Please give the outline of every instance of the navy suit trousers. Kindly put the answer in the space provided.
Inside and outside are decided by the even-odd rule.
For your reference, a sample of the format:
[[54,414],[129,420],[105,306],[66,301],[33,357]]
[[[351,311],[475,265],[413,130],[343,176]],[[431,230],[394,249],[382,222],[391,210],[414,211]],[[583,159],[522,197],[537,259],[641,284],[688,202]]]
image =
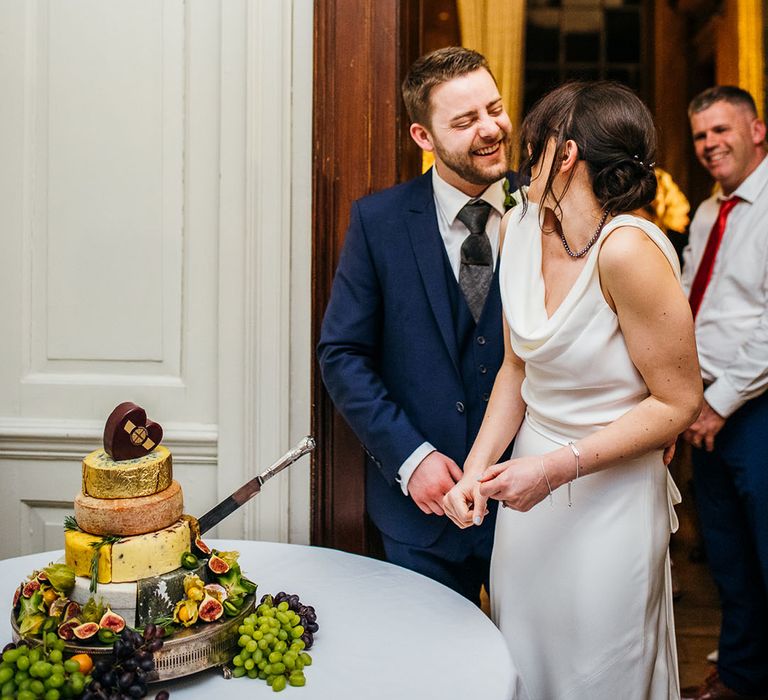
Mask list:
[[719,590],[722,609],[722,624],[719,647],[719,671],[721,679],[730,688],[744,695],[757,695],[768,691],[768,392],[747,403],[731,416],[715,439],[715,449],[712,453],[693,448],[695,498],[710,567]]

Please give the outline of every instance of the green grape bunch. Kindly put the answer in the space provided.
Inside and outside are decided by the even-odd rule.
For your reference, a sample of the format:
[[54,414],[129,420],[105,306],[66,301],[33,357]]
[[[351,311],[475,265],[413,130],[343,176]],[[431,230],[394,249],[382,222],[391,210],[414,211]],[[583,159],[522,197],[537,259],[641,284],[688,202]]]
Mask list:
[[235,678],[246,677],[264,679],[276,693],[288,686],[304,686],[306,682],[304,668],[313,662],[306,650],[313,644],[313,635],[318,629],[314,608],[301,604],[298,596],[280,592],[275,596],[265,595],[253,614],[249,615],[238,629],[239,636],[238,643],[239,651],[231,661],[233,668],[232,674]]
[[22,641],[17,644],[11,643],[4,647],[0,664],[0,697],[22,700],[58,700],[62,698],[77,698],[81,696],[91,679],[82,673],[78,661],[64,660],[63,655],[65,644],[55,633],[49,632],[44,637],[42,646],[29,647]]

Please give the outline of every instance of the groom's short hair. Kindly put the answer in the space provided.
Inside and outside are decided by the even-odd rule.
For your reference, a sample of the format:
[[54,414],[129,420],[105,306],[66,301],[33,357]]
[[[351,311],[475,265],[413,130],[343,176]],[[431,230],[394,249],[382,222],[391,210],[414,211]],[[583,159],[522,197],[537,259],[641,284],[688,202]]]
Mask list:
[[736,86],[728,85],[722,85],[709,88],[698,94],[690,103],[688,110],[689,117],[702,111],[710,107],[717,102],[723,101],[738,106],[746,108],[752,115],[757,116],[757,111],[755,102],[751,94],[747,91]]
[[411,122],[429,126],[431,117],[431,106],[430,97],[432,89],[436,86],[480,69],[485,69],[492,75],[487,60],[482,54],[467,48],[454,46],[442,48],[425,55],[416,60],[410,68],[402,84],[402,96]]

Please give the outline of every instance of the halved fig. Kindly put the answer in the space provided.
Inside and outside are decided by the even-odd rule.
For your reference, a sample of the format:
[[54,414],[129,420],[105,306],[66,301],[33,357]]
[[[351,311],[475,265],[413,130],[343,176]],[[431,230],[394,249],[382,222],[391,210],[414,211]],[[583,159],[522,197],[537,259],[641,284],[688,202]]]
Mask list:
[[78,627],[83,623],[77,618],[72,618],[69,620],[61,624],[58,629],[58,634],[61,639],[70,640],[74,638],[74,629]]
[[230,568],[229,564],[222,558],[216,555],[212,555],[208,562],[208,566],[213,573],[219,575],[224,574],[228,572]]
[[87,622],[74,627],[72,631],[74,635],[77,639],[84,640],[89,639],[97,634],[99,630],[99,625],[94,622]]
[[13,608],[15,609],[18,604],[20,599],[22,595],[22,591],[24,587],[23,583],[19,585],[14,594],[13,601]]
[[65,610],[63,617],[63,621],[66,622],[74,618],[79,618],[81,611],[81,607],[78,603],[74,601],[70,601]]
[[220,618],[224,611],[222,603],[209,595],[207,595],[199,605],[198,614],[201,619],[206,622],[212,622]]
[[194,541],[195,548],[199,551],[205,556],[209,556],[212,552],[211,548],[198,536]]
[[24,598],[30,598],[41,586],[40,582],[34,579],[25,584],[23,587],[22,594]]
[[101,618],[98,624],[100,628],[108,629],[112,631],[116,634],[122,631],[125,627],[126,623],[123,617],[112,611],[109,607]]
[[64,614],[71,601],[66,598],[56,598],[51,604],[49,610],[49,615],[56,617],[63,617]]
[[43,582],[49,582],[49,579],[45,571],[41,571],[37,573],[36,577],[38,581]]
[[227,590],[221,585],[216,583],[207,584],[204,588],[205,593],[222,603],[227,596]]
[[76,627],[80,626],[81,622],[76,618],[72,618],[58,627],[58,634],[59,638],[66,640],[70,640],[74,638],[74,631],[73,631]]

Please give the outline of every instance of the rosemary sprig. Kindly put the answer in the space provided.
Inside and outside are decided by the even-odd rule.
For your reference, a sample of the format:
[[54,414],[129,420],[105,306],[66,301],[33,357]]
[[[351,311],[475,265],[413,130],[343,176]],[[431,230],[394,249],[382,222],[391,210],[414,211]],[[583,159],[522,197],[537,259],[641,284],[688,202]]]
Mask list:
[[74,516],[70,515],[66,515],[64,519],[64,527],[65,531],[82,531],[77,522]]
[[123,538],[119,536],[106,535],[100,540],[92,542],[89,546],[94,550],[91,558],[90,569],[90,582],[89,591],[95,594],[97,590],[98,582],[99,551],[103,546],[116,543]]

